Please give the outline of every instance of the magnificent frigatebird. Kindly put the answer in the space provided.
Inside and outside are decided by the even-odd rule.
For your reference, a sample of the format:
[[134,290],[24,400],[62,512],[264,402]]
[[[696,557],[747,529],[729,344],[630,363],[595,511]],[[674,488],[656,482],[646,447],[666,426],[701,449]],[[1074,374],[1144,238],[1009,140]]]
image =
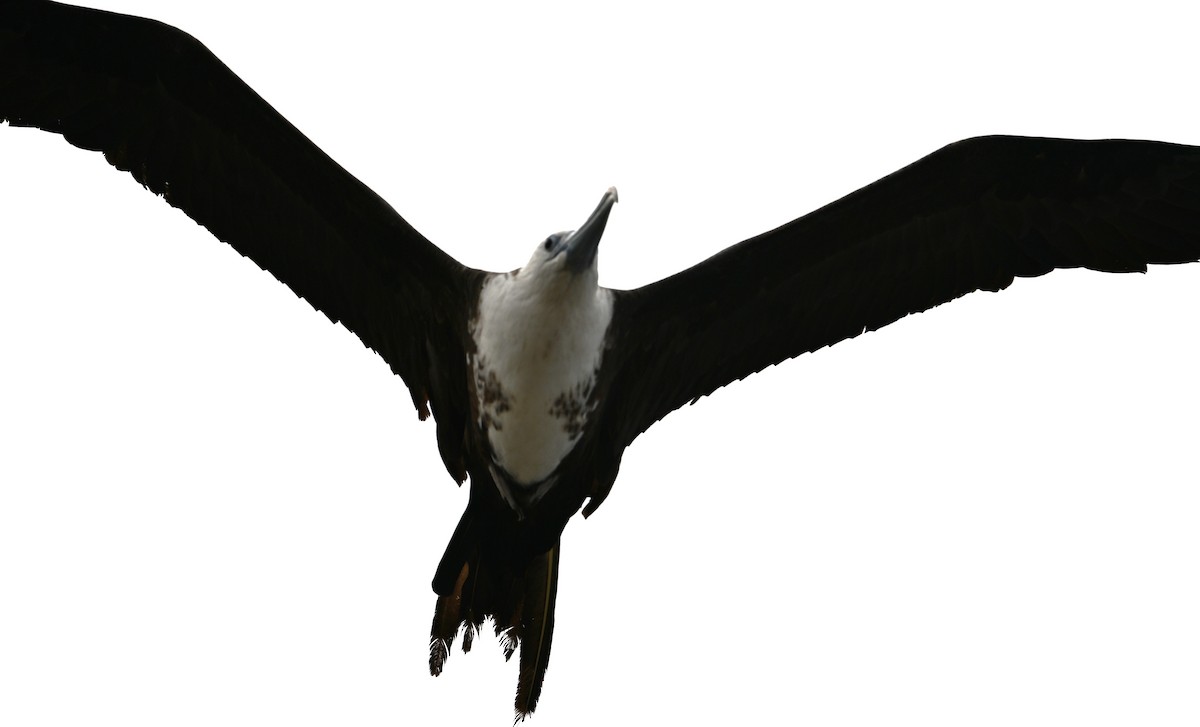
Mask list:
[[[627,204],[626,206],[628,206]],[[623,211],[624,211],[624,210],[623,209]]]

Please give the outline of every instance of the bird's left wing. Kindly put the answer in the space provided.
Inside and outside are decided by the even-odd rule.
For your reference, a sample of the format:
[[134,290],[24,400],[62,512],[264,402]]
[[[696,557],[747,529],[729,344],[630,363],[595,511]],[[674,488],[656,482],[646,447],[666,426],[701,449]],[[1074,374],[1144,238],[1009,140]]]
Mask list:
[[[681,273],[634,291],[616,291],[610,364],[618,369],[608,391],[602,426],[617,456],[637,435],[670,412],[725,385],[784,360],[875,329],[976,290],[1001,290],[1017,276],[1037,276],[1062,267],[1085,267],[1106,271],[1145,271],[1147,263],[1179,263],[1200,259],[1200,148],[1140,141],[1082,141],[1012,137],[982,137],[952,144],[911,165],[809,215],[734,246]],[[606,492],[596,492],[584,513],[594,510]]]
[[423,418],[431,405],[437,417],[443,460],[460,482],[465,476],[453,431],[466,411],[461,386],[446,384],[465,364],[450,352],[461,350],[464,321],[455,319],[453,305],[479,277],[430,243],[374,193],[327,156],[189,34],[155,21],[37,0],[5,0],[0,6],[0,119],[14,125],[36,127],[63,135],[73,145],[103,152],[106,159],[266,269],[334,321],[342,323],[388,362],[407,384]]

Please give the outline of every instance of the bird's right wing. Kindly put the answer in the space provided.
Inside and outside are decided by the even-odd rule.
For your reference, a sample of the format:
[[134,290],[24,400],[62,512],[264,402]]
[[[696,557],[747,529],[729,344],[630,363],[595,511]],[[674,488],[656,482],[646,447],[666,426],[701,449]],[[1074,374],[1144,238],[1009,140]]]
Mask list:
[[[771,365],[869,331],[976,290],[1001,290],[1017,276],[1038,276],[1056,268],[1085,267],[1105,271],[1145,271],[1147,263],[1176,263],[1200,260],[1200,148],[1142,141],[1083,141],[1012,137],[983,137],[955,143],[809,215],[734,246],[681,273],[634,291],[616,291],[610,364],[619,370],[605,395],[604,438],[618,455],[639,433],[675,409]],[[584,513],[592,511],[607,492],[596,492]]]
[[380,198],[321,151],[196,40],[179,30],[155,21],[37,0],[4,0],[0,5],[0,120],[62,134],[72,145],[105,153],[105,158],[278,278],[334,321],[342,323],[382,356],[407,385],[423,418],[430,403],[437,417],[442,456],[451,474],[461,481],[466,475],[456,446],[466,410],[462,351],[465,322],[455,314],[482,274],[462,266],[425,239]]

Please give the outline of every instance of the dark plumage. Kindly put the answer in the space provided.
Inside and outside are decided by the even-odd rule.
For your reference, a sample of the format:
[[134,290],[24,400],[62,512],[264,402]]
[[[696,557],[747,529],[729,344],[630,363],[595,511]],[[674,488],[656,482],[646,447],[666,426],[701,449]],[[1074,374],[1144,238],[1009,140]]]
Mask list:
[[[1194,148],[1131,142],[1071,142],[994,137],[957,144],[854,196],[752,242],[750,251],[730,250],[696,270],[617,297],[611,374],[603,379],[597,423],[564,465],[573,476],[522,529],[539,547],[519,562],[531,582],[544,582],[557,565],[557,550],[548,569],[538,564],[570,514],[590,496],[585,515],[609,493],[623,448],[641,431],[676,407],[779,360],[829,344],[979,288],[1000,289],[1017,276],[1082,265],[1107,270],[1142,270],[1145,263],[1193,260],[1196,256],[1197,158]],[[141,113],[97,119],[94,106],[65,96],[47,99],[36,94],[50,84],[36,67],[13,63],[15,81],[0,75],[0,116],[64,133],[77,146],[104,148],[109,158],[267,268],[335,320],[343,322],[383,356],[408,384],[420,411],[428,403],[437,419],[440,449],[448,470],[457,479],[472,475],[473,498],[493,496],[472,443],[461,367],[465,321],[451,314],[458,299],[469,298],[480,278],[431,246],[370,193],[302,144],[282,125],[247,145],[268,151],[261,163],[234,151],[223,157],[209,149],[190,154],[159,134],[187,123]],[[271,208],[240,204],[239,198],[271,199],[274,182],[253,172],[262,166],[282,167],[287,180],[310,180],[316,175],[302,164],[310,161],[334,172],[334,184],[354,191],[333,197],[303,182],[286,195],[313,215],[290,223]],[[223,158],[248,162],[233,178],[246,187],[193,187],[171,167]],[[524,652],[518,709],[533,709],[542,674]],[[240,114],[233,86],[208,96],[209,107]],[[76,53],[93,49],[90,42],[64,36],[57,20],[52,43]],[[187,73],[178,87],[164,71],[161,81],[175,99],[188,97]],[[117,72],[139,72],[112,51],[102,54]],[[510,603],[501,598],[482,612],[503,617]],[[776,324],[765,336],[745,338],[766,321]],[[696,298],[696,290],[717,289],[717,298]],[[499,517],[505,511],[492,501],[486,511]],[[181,132],[198,139],[204,131],[194,126]],[[270,114],[261,117],[274,126],[282,121]],[[552,604],[553,586],[540,592]],[[729,347],[725,335],[744,337]]]

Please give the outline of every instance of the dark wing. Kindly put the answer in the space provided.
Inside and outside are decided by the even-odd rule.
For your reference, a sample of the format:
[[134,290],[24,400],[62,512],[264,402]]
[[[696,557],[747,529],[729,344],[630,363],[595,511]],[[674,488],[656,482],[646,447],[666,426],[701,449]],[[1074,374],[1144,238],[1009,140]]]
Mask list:
[[637,290],[616,292],[613,331],[621,339],[613,349],[619,369],[608,393],[604,424],[612,445],[622,448],[664,415],[723,386],[786,359],[827,346],[980,289],[998,291],[1018,277],[1037,276],[1061,267],[1084,267],[1113,272],[1145,271],[1147,263],[1180,263],[1200,259],[1200,148],[1142,141],[1082,141],[1010,137],[983,137],[955,143],[818,211],[732,247],[683,272]]
[[407,384],[423,419],[429,402],[437,415],[443,459],[456,479],[466,476],[452,431],[465,415],[463,355],[433,360],[434,353],[461,350],[465,323],[456,304],[479,277],[431,244],[374,193],[328,157],[193,38],[179,30],[154,21],[37,0],[5,0],[0,10],[0,120],[60,133],[75,146],[104,152],[105,158],[267,270],[334,321],[342,323],[388,362]]

